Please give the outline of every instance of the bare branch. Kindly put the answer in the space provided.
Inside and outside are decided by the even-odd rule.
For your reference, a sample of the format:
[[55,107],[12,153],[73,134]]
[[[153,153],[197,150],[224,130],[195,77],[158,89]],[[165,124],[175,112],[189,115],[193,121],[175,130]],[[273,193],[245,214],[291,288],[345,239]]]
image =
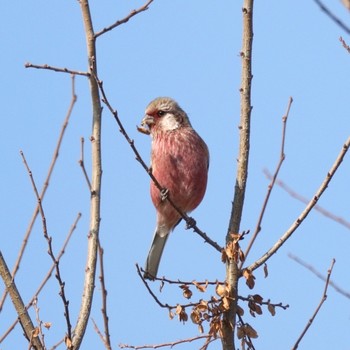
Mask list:
[[96,332],[100,338],[104,345],[106,349],[111,350],[112,348],[111,349],[111,344],[107,342],[105,338],[99,328],[98,328],[97,324],[93,318],[92,320],[93,326]]
[[[350,222],[341,217],[336,215],[325,209],[319,205],[314,205],[314,209],[326,217],[344,226],[349,229],[350,229]],[[277,179],[276,184],[289,194],[292,197],[296,199],[305,204],[309,203],[309,199],[299,194],[292,189],[288,186],[281,180]],[[271,178],[271,174],[266,170],[264,170],[265,175],[269,178]]]
[[[29,309],[33,304],[46,284],[47,282],[50,278],[55,267],[55,263],[53,263],[50,269],[35,293],[30,302],[26,305],[26,309]],[[81,213],[78,213],[78,214],[73,224],[59,253],[57,257],[58,262],[61,258],[65,252],[66,249],[70,239],[73,233],[76,228],[77,224],[81,217]],[[0,338],[0,344],[2,343],[4,339],[8,336],[17,324],[18,323],[18,319],[16,319],[16,320]]]
[[79,161],[79,164],[82,169],[83,173],[89,189],[90,192],[91,190],[91,183],[85,167],[84,156],[84,142],[85,142],[83,137],[81,137],[81,157]]
[[[109,319],[107,313],[107,292],[105,284],[103,256],[104,251],[100,244],[99,245],[99,250],[100,274],[101,291],[102,297],[102,309],[101,309],[103,317],[104,325],[104,330],[105,336],[103,337],[103,341],[105,345],[106,349],[110,350],[112,349],[110,337],[109,326]],[[97,324],[96,327],[97,329]]]
[[32,335],[35,334],[35,328],[31,319],[24,304],[20,294],[13,279],[1,252],[0,250],[0,275],[4,282],[6,288],[10,296],[12,301],[15,308],[26,337],[30,343],[29,349],[32,345],[36,350],[42,350],[43,348],[39,338]]
[[25,68],[34,68],[38,69],[51,70],[57,72],[66,73],[74,75],[79,75],[83,76],[90,77],[90,73],[86,72],[84,72],[68,69],[66,68],[54,67],[47,64],[40,65],[34,64],[28,62],[26,63],[25,64]]
[[91,136],[92,152],[91,194],[90,203],[90,217],[86,267],[84,284],[80,309],[77,322],[74,331],[73,346],[74,350],[78,350],[80,348],[86,329],[88,323],[91,310],[95,285],[95,281],[100,225],[101,197],[102,175],[101,136],[101,130],[102,108],[100,100],[99,89],[94,76],[97,75],[97,60],[96,43],[89,4],[88,0],[79,0],[85,31],[87,51],[87,56],[89,64],[89,80],[92,108],[92,132]]
[[350,46],[348,45],[347,44],[343,38],[341,36],[339,39],[343,46],[348,52],[349,54],[350,52]]
[[[75,91],[75,77],[76,76],[72,75],[71,80],[71,84],[72,92],[70,104],[67,113],[63,122],[56,146],[54,151],[47,175],[42,189],[40,195],[41,200],[43,200],[51,178],[59,153],[63,138],[75,104],[77,100],[77,97]],[[14,278],[18,270],[33,227],[39,212],[39,205],[37,204],[32,216],[31,220],[26,231],[17,259],[14,266],[12,270],[12,275]],[[0,313],[6,298],[7,293],[5,291],[0,302]]]
[[[286,130],[287,122],[291,106],[293,101],[292,97],[290,97],[286,113],[282,119],[283,127],[282,132],[280,158],[278,163],[274,174],[269,185],[268,184],[268,189],[258,220],[254,233],[252,237],[244,254],[244,259],[246,260],[251,248],[255,241],[258,235],[261,230],[261,225],[266,208],[271,194],[281,167],[283,162],[285,159],[285,152],[284,150],[285,146]],[[243,263],[242,261],[240,268],[242,267]]]
[[335,259],[333,259],[331,263],[331,265],[328,271],[327,277],[325,285],[323,294],[321,300],[314,313],[308,322],[306,326],[298,339],[292,349],[292,350],[296,350],[298,348],[299,344],[313,322],[324,302],[326,301],[327,297],[327,292],[331,274],[335,263]]
[[127,22],[134,16],[142,12],[147,10],[149,6],[154,0],[148,0],[144,5],[137,9],[132,10],[127,16],[122,19],[117,21],[113,24],[105,28],[99,32],[95,33],[95,39],[101,35],[105,34],[106,32],[110,31],[118,26]]
[[347,26],[336,16],[319,0],[314,0],[314,1],[327,16],[333,21],[341,28],[346,32],[349,34],[350,34],[350,28]]
[[[237,164],[237,171],[236,180],[228,231],[226,235],[226,245],[232,242],[232,234],[237,234],[240,230],[240,226],[244,203],[245,194],[248,175],[248,169],[250,145],[250,134],[251,112],[252,109],[251,100],[252,62],[253,28],[253,12],[254,0],[244,0],[242,9],[243,17],[243,31],[241,57],[242,64],[241,83],[240,91],[241,99],[240,123],[239,128],[239,150]],[[236,324],[238,281],[240,273],[237,263],[233,257],[226,260],[226,279],[229,289],[229,308],[224,314],[222,332],[222,342],[223,350],[235,350],[234,337],[234,333]],[[240,245],[235,245],[238,249]]]
[[[314,274],[319,278],[324,281],[328,280],[327,279],[325,276],[318,271],[311,265],[307,263],[298,257],[290,253],[287,255],[296,262],[310,271]],[[337,292],[341,294],[347,298],[350,299],[350,293],[344,290],[337,285],[331,280],[329,280],[329,285],[334,288]]]
[[54,264],[56,273],[55,276],[59,283],[60,289],[59,294],[62,300],[64,307],[65,312],[64,313],[67,325],[67,337],[72,340],[72,335],[71,331],[72,327],[70,322],[69,309],[69,302],[66,297],[65,292],[65,284],[62,279],[59,266],[59,262],[56,258],[53,252],[52,245],[52,237],[48,235],[48,231],[46,221],[46,219],[43,208],[42,203],[32,172],[29,167],[25,157],[22,151],[20,151],[25,166],[28,172],[33,188],[35,194],[38,202],[39,208],[39,212],[41,216],[42,220],[43,233],[46,240],[48,244],[48,253]]
[[314,207],[328,186],[333,177],[343,160],[350,146],[350,136],[346,141],[333,165],[327,174],[319,189],[317,191],[313,198],[308,204],[304,210],[299,216],[296,220],[291,226],[275,244],[275,245],[259,259],[248,267],[248,270],[252,271],[256,269],[266,262],[270,257],[278,251],[278,250],[296,230]]
[[[139,346],[124,344],[119,344],[119,347],[123,349],[132,349],[136,350],[147,349],[156,349],[164,347],[174,348],[173,347],[179,344],[190,343],[197,340],[204,339],[211,339],[212,337],[211,335],[207,334],[206,335],[202,335],[194,337],[166,343],[158,344],[145,345]],[[217,339],[212,339],[212,341],[216,340]]]

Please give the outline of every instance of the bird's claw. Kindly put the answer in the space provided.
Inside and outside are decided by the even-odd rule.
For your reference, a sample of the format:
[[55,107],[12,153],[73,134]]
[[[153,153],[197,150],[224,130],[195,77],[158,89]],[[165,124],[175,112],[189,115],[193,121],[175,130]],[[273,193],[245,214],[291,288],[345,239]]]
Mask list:
[[196,223],[195,219],[194,219],[191,217],[190,216],[186,222],[186,229],[190,229],[194,227],[195,225],[196,227]]
[[160,191],[161,201],[165,201],[167,199],[169,192],[170,191],[166,188],[164,188]]

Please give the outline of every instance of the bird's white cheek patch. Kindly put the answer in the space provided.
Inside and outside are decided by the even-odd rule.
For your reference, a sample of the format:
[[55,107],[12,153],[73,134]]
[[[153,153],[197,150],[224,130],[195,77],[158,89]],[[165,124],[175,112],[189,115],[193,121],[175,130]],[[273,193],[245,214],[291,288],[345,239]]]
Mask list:
[[167,131],[176,129],[180,127],[180,124],[173,115],[169,114],[167,114],[163,116],[160,122],[161,126],[162,129]]

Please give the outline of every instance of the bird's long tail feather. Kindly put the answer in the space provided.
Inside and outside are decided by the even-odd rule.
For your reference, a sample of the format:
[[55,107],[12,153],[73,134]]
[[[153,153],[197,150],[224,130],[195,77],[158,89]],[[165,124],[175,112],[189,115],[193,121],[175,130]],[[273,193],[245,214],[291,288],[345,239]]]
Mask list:
[[167,240],[169,235],[169,231],[165,234],[158,229],[156,229],[150,249],[147,258],[145,268],[144,278],[152,280],[157,276],[158,269],[162,254]]

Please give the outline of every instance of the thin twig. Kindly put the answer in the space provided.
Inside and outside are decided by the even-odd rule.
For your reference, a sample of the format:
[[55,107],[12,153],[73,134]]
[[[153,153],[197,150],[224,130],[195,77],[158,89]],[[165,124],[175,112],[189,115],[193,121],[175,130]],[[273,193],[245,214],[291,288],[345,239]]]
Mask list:
[[[244,254],[244,258],[246,262],[246,260],[251,248],[253,245],[258,235],[261,230],[261,225],[267,205],[278,175],[281,168],[282,164],[285,159],[285,148],[286,130],[287,122],[291,106],[293,101],[292,97],[290,97],[285,115],[282,118],[282,132],[281,143],[280,158],[268,188],[256,226],[255,230]],[[243,261],[240,266],[241,269],[244,262]]]
[[99,36],[104,34],[109,31],[110,31],[118,26],[127,22],[134,16],[142,12],[147,10],[149,6],[154,0],[148,0],[144,5],[137,9],[132,10],[127,16],[120,20],[118,20],[113,24],[96,33],[95,34],[95,39]]
[[292,350],[296,350],[298,347],[302,339],[305,335],[309,328],[313,322],[323,304],[326,301],[327,297],[327,292],[331,274],[335,263],[335,259],[333,259],[330,267],[328,270],[327,277],[322,297],[320,302],[309,321],[308,322],[297,341],[296,342],[293,347]]
[[[130,146],[136,157],[136,159],[147,173],[158,189],[162,192],[165,190],[154,176],[152,172],[140,155],[135,145],[134,140],[131,139],[125,129],[118,115],[117,110],[113,109],[107,98],[106,94],[103,87],[103,82],[96,77],[96,80],[99,86],[102,96],[102,101],[107,107],[113,116],[119,126],[119,130],[126,140]],[[190,217],[185,213],[181,211],[171,198],[171,194],[167,192],[166,198],[173,207],[184,220],[186,222],[187,228],[191,229],[203,238],[205,242],[209,244],[214,247],[217,251],[222,252],[222,247],[218,243],[214,241],[204,232],[199,229],[194,219]]]
[[110,337],[109,326],[109,318],[107,312],[107,292],[105,283],[104,270],[103,255],[104,251],[99,242],[99,250],[100,274],[101,291],[102,297],[102,307],[101,311],[103,316],[104,326],[104,330],[105,336],[103,337],[103,341],[107,349],[110,350],[112,349]]
[[25,68],[34,68],[38,69],[51,70],[57,72],[66,73],[74,75],[79,75],[83,76],[90,77],[90,73],[73,70],[66,68],[57,67],[51,66],[47,64],[40,65],[29,63],[31,62],[27,62],[26,64],[25,62]]
[[[326,217],[344,226],[349,229],[350,229],[350,222],[341,217],[336,215],[320,206],[321,205],[316,205],[315,204],[314,209]],[[277,178],[276,183],[276,184],[289,194],[292,197],[296,199],[305,204],[309,203],[310,200],[296,192],[288,186],[282,181],[278,179]],[[271,178],[271,174],[266,170],[264,170],[266,177]]]
[[110,343],[109,344],[107,343],[105,338],[100,330],[97,325],[97,324],[93,318],[90,320],[92,320],[93,326],[96,332],[100,338],[101,340],[104,344],[105,348],[110,350],[111,348],[112,350]]
[[341,36],[339,39],[343,46],[348,52],[349,54],[350,52],[350,46],[348,45],[347,44],[343,38]]
[[[45,277],[38,288],[34,294],[34,295],[30,301],[26,306],[27,311],[33,304],[50,278],[55,267],[55,263],[53,263],[50,269],[47,273]],[[59,253],[56,260],[60,261],[66,249],[72,235],[75,230],[78,223],[81,217],[81,213],[78,213],[77,217],[71,228]],[[0,338],[0,345],[5,339],[12,331],[18,323],[18,319],[16,319],[13,323],[8,329]]]
[[[70,117],[71,117],[74,106],[77,100],[77,96],[75,92],[75,77],[73,74],[71,78],[72,89],[71,100],[68,109],[67,113],[63,122],[56,146],[54,150],[52,158],[44,184],[39,197],[43,200],[47,189],[49,185],[50,179],[57,161],[60,149],[63,139],[65,132],[67,128]],[[12,270],[12,276],[16,277],[15,276],[18,270],[33,227],[39,212],[39,205],[37,204],[27,229],[19,252],[14,266]],[[0,304],[0,313],[6,298],[7,292],[5,291],[1,299]]]
[[85,167],[84,156],[84,139],[85,138],[81,137],[81,157],[79,161],[79,164],[82,169],[83,173],[89,189],[90,192],[91,190],[91,183]]
[[314,0],[314,1],[327,16],[332,20],[341,28],[346,32],[349,34],[350,34],[350,28],[347,26],[336,16],[319,0]]
[[[324,281],[328,280],[327,279],[325,276],[318,271],[311,265],[307,263],[298,257],[290,253],[287,255],[296,262],[310,271],[314,274],[319,278]],[[331,280],[329,280],[329,285],[334,288],[337,292],[341,294],[347,298],[350,299],[350,293],[344,290],[337,285]]]
[[55,272],[56,270],[55,276],[58,281],[60,288],[59,294],[62,300],[64,307],[65,312],[64,313],[66,321],[67,327],[67,337],[72,340],[72,332],[71,334],[72,327],[70,322],[69,309],[69,302],[66,297],[65,292],[65,284],[61,277],[58,259],[54,255],[52,247],[52,237],[48,235],[48,231],[47,226],[46,219],[43,208],[42,203],[32,172],[29,167],[23,152],[19,151],[23,160],[25,166],[28,172],[32,185],[33,189],[39,205],[39,212],[41,216],[42,220],[43,232],[45,238],[48,244],[48,253],[52,260],[55,265]]
[[290,237],[305,219],[317,203],[328,186],[334,175],[337,171],[345,156],[350,146],[350,136],[346,141],[341,150],[333,165],[327,174],[324,180],[314,196],[303,211],[291,226],[275,244],[274,246],[270,248],[268,252],[267,252],[260,258],[248,267],[248,270],[252,271],[256,269],[266,262],[272,255],[276,253],[279,249]]
[[[183,339],[177,341],[159,344],[143,345],[139,346],[124,344],[119,344],[119,347],[123,349],[127,348],[130,349],[138,350],[143,349],[156,349],[164,347],[174,348],[173,347],[179,344],[190,343],[197,340],[204,339],[212,338],[212,336],[208,334],[204,335],[202,335],[191,338]],[[217,339],[212,339],[215,340]]]

